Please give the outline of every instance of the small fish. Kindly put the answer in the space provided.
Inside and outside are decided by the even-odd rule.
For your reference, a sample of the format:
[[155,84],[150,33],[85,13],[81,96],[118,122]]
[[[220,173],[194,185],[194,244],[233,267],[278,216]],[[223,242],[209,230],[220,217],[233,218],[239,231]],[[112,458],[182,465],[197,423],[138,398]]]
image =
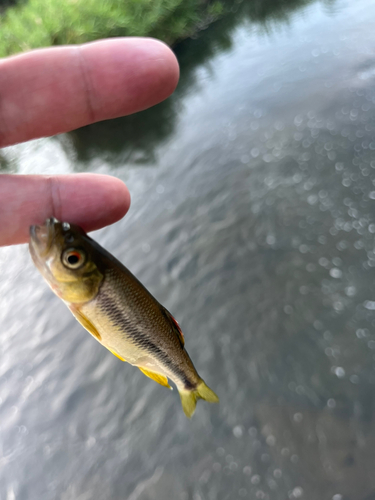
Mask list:
[[64,301],[74,316],[91,335],[118,358],[137,367],[147,376],[160,384],[169,388],[168,377],[177,385],[183,409],[189,419],[194,413],[197,399],[203,399],[213,403],[219,401],[217,396],[199,376],[184,346],[184,337],[178,323],[173,317],[120,262],[93,240],[78,226],[49,218],[44,225],[34,225],[30,227],[30,252],[35,265],[56,295]]

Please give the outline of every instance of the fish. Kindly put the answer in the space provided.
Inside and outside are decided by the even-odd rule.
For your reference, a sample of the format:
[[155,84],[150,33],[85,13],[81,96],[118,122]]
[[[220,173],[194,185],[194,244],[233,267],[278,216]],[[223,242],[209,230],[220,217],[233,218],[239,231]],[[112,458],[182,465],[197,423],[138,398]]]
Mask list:
[[75,318],[93,337],[116,357],[140,369],[143,374],[160,384],[171,389],[169,379],[177,386],[183,410],[187,417],[191,418],[195,411],[197,400],[202,399],[212,403],[219,402],[218,396],[210,389],[198,374],[185,348],[184,336],[179,325],[170,312],[159,303],[131,272],[111,254],[85,233],[80,226],[51,217],[47,219],[43,225],[30,225],[30,238],[29,249],[33,262],[54,293],[65,303]]

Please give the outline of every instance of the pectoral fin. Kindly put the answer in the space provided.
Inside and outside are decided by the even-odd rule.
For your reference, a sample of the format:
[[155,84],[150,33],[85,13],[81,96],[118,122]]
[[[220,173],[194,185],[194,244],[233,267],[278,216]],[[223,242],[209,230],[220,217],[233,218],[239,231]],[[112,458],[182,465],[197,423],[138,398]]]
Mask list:
[[138,367],[142,373],[156,382],[163,386],[167,387],[172,390],[172,387],[169,385],[167,377],[147,370],[143,368],[139,367]]
[[72,307],[71,306],[70,310],[75,317],[88,332],[92,335],[99,341],[101,342],[101,336],[95,327],[79,310]]
[[[70,309],[72,313],[81,325],[93,336],[99,341],[101,342],[101,336],[93,324],[88,320],[86,316],[79,311],[78,309],[72,307],[68,308]],[[109,347],[105,346],[112,354],[122,361],[126,362],[126,360]]]

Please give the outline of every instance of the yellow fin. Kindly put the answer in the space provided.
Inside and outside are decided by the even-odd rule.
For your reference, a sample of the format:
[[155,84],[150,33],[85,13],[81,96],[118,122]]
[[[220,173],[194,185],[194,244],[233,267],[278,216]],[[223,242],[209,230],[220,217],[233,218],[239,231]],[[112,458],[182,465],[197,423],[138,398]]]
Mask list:
[[101,341],[101,336],[95,327],[79,310],[72,307],[71,306],[70,310],[75,317],[87,331],[94,336],[97,340]]
[[124,361],[127,361],[113,350],[111,348],[107,347],[108,350],[115,356],[122,361],[126,362]]
[[218,403],[219,399],[217,395],[207,386],[202,379],[197,385],[196,389],[188,390],[183,389],[179,390],[180,397],[183,410],[185,414],[188,418],[192,417],[195,411],[196,407],[196,403],[198,399],[202,399],[207,401],[211,403]]
[[173,388],[169,385],[167,377],[147,370],[143,368],[139,367],[138,367],[142,373],[153,380],[161,385],[170,388],[168,389],[172,389]]

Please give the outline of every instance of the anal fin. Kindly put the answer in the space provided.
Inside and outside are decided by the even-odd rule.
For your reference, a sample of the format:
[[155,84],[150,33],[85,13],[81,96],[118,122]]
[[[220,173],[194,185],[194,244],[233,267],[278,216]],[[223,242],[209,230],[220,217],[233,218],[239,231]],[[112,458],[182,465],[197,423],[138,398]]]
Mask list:
[[138,367],[142,373],[148,377],[161,385],[170,388],[168,389],[172,389],[173,388],[169,385],[167,377],[147,370],[143,368],[139,367]]

